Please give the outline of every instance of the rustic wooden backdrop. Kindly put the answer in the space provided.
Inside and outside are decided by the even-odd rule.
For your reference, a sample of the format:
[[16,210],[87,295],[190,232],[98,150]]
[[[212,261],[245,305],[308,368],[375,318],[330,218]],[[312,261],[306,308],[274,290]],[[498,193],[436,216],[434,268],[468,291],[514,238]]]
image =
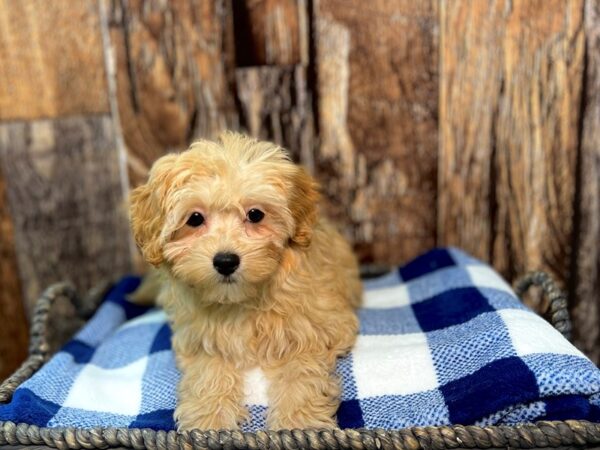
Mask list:
[[363,262],[398,264],[436,245],[456,245],[495,265],[509,280],[529,269],[548,269],[569,292],[577,345],[598,363],[600,356],[600,0],[173,0],[0,0],[0,376],[5,376],[25,356],[27,315],[43,286],[68,277],[83,290],[106,276],[134,270],[138,256],[128,233],[123,203],[129,188],[143,181],[153,160],[167,152],[184,148],[194,137],[213,137],[224,128],[240,129],[284,145],[321,180],[329,214],[339,221]]

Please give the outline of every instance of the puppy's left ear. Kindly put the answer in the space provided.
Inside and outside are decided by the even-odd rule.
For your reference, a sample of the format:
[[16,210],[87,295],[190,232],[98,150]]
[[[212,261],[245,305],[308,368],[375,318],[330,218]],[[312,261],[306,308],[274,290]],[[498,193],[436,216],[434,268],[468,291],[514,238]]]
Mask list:
[[292,182],[293,186],[290,201],[290,208],[295,224],[295,230],[290,240],[295,244],[302,247],[308,247],[311,241],[313,229],[317,221],[318,213],[317,208],[320,197],[318,184],[313,177],[308,174],[304,168],[298,166],[292,178]]

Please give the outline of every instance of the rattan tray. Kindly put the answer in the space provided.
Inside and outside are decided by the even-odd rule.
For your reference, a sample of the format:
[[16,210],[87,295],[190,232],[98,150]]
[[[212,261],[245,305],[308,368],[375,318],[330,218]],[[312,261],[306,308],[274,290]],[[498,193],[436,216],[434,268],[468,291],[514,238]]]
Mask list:
[[[4,448],[18,448],[49,447],[63,449],[96,449],[119,448],[173,450],[208,449],[357,449],[437,450],[467,448],[475,449],[506,448],[530,449],[535,448],[595,448],[600,446],[600,424],[576,420],[540,422],[515,426],[464,426],[416,427],[397,430],[372,429],[259,431],[255,433],[225,430],[193,431],[179,433],[175,431],[156,431],[148,429],[106,428],[79,429],[69,428],[42,428],[24,423],[0,422],[0,445]],[[60,298],[65,299],[74,306],[80,318],[89,319],[109,285],[98,286],[84,297],[79,297],[73,287],[66,282],[50,286],[38,300],[33,317],[30,335],[29,357],[17,371],[0,385],[0,402],[9,402],[16,388],[38,370],[52,356],[48,340],[49,323],[61,323],[52,307]],[[544,315],[551,324],[566,337],[570,337],[571,326],[565,296],[546,273],[533,272],[520,279],[515,285],[515,290],[520,297],[533,285],[540,286],[546,297],[548,308]]]

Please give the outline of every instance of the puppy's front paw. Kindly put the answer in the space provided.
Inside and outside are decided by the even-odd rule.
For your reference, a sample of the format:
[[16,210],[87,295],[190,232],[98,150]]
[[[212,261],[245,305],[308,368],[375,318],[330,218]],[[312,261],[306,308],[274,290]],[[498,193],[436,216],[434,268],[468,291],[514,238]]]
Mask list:
[[300,378],[295,382],[281,383],[283,384],[273,383],[271,387],[272,397],[274,401],[267,417],[267,425],[270,430],[289,429],[329,429],[338,428],[335,417],[339,404],[339,391],[334,378],[304,380]]
[[183,374],[178,387],[178,402],[174,417],[180,431],[195,429],[207,430],[232,429],[238,429],[248,415],[243,403],[243,384],[240,374],[233,365],[221,357],[207,354],[201,352],[186,357],[179,351],[178,364]]
[[247,419],[248,413],[246,409],[241,405],[228,404],[225,402],[212,405],[197,399],[193,402],[187,401],[181,401],[174,414],[178,431],[188,431],[194,429],[206,430],[239,429],[240,425]]
[[333,375],[335,357],[329,353],[315,354],[306,353],[298,355],[276,368],[270,370],[266,373],[270,380],[269,397],[271,406],[267,419],[267,424],[270,429],[317,428],[324,428],[328,429],[337,428],[335,417],[340,401],[340,387],[339,378]]

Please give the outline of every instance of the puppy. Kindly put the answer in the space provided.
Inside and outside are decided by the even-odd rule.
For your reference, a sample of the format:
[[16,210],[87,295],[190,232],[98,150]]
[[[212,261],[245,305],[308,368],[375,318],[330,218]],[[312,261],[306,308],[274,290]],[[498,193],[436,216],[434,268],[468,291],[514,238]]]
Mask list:
[[257,141],[239,134],[225,133],[218,142],[198,141],[185,152],[163,156],[152,167],[148,182],[132,191],[130,210],[133,233],[146,261],[158,267],[165,279],[160,298],[173,330],[173,348],[182,377],[178,389],[178,403],[175,414],[179,430],[200,429],[236,429],[245,419],[243,375],[246,370],[260,366],[269,383],[267,424],[270,429],[295,428],[333,428],[340,395],[339,381],[334,372],[337,357],[349,351],[355,340],[358,324],[355,309],[360,303],[362,291],[356,261],[348,244],[332,226],[318,215],[317,205],[319,198],[316,182],[280,148],[272,143]]

